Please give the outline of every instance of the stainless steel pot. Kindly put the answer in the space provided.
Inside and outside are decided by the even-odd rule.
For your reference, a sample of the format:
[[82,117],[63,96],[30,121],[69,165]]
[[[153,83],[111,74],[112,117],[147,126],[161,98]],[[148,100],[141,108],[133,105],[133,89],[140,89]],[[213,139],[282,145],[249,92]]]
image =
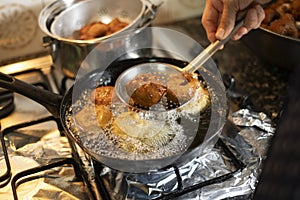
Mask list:
[[254,53],[264,61],[268,63],[273,66],[279,67],[283,69],[291,70],[295,69],[300,66],[300,59],[299,55],[300,49],[300,39],[293,38],[286,36],[281,35],[261,27],[259,29],[253,30],[243,37],[242,40]]
[[[265,8],[265,13],[266,17],[261,26],[257,29],[253,30],[246,35],[242,38],[243,42],[248,46],[250,50],[264,61],[273,66],[279,67],[283,69],[293,70],[300,66],[300,59],[299,55],[300,49],[300,35],[297,38],[296,31],[292,25],[294,23],[300,32],[299,20],[296,13],[293,12],[297,10],[297,5],[292,3],[295,2],[295,3],[299,0],[291,1],[277,1],[273,0]],[[285,17],[289,17],[289,20],[285,19]],[[298,10],[299,13],[299,7]]]
[[[44,45],[49,46],[53,61],[55,67],[59,68],[67,76],[71,78],[75,78],[79,67],[90,51],[103,41],[104,41],[112,37],[118,37],[118,35],[131,29],[135,29],[145,27],[149,25],[155,16],[159,5],[156,5],[147,0],[129,0],[125,1],[113,0],[57,0],[45,7],[41,12],[39,16],[39,25],[42,31],[48,35],[44,39]],[[96,21],[108,22],[115,18],[118,18],[129,23],[129,25],[120,31],[110,35],[90,40],[79,40],[74,37],[74,33],[84,26],[91,22]],[[112,43],[110,48],[126,48],[126,45],[133,45],[131,44],[116,44]],[[103,53],[109,54],[110,52],[106,50]]]

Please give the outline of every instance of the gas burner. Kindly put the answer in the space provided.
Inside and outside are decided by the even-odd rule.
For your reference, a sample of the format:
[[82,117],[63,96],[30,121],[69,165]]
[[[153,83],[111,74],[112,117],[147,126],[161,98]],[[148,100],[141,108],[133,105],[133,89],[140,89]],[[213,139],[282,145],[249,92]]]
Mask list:
[[15,107],[14,102],[14,97],[13,92],[3,89],[0,88],[0,119],[5,117],[14,111]]
[[[43,161],[49,153],[44,152],[45,156],[39,158],[38,154],[32,157],[24,155],[24,152],[31,154],[30,150],[25,151],[17,156],[10,152],[11,145],[5,143],[5,138],[10,140],[14,147],[17,149],[21,148],[33,142],[31,138],[43,137],[44,134],[50,134],[46,132],[48,131],[36,133],[33,137],[30,132],[21,132],[26,128],[33,128],[37,126],[45,127],[46,124],[53,123],[58,127],[60,122],[52,116],[47,117],[27,122],[17,124],[6,128],[1,131],[0,137],[1,145],[0,145],[4,158],[0,160],[0,189],[3,189],[0,193],[0,198],[3,199],[9,198],[13,196],[15,200],[24,198],[28,199],[35,195],[40,190],[55,186],[57,184],[60,186],[55,179],[58,178],[65,177],[66,180],[61,180],[64,184],[65,190],[68,190],[67,184],[72,184],[83,187],[82,181],[87,179],[85,172],[79,165],[80,162],[78,156],[75,156],[76,152],[69,152],[73,154],[73,156],[62,156],[47,161]],[[93,200],[92,192],[87,191],[87,194],[83,194],[79,188],[75,193],[80,197],[85,198],[88,196]],[[51,146],[51,140],[48,139],[45,148],[50,148],[46,146]],[[86,186],[87,190],[91,190],[91,185],[87,182]],[[26,139],[27,143],[19,142],[20,138]],[[40,151],[35,146],[33,151]],[[46,186],[51,183],[53,186]],[[67,179],[71,177],[72,181]],[[67,154],[69,150],[65,150]],[[67,170],[67,174],[63,172]]]
[[253,103],[252,96],[236,88],[236,79],[233,75],[225,74],[223,76],[223,80],[225,87],[226,87],[228,96],[232,102],[233,103],[239,108],[243,108],[253,110],[261,110],[261,108],[259,108],[255,105]]
[[[50,89],[50,85],[47,79],[40,69],[31,69],[29,70],[25,70],[21,72],[12,73],[11,75],[17,78],[34,85],[48,90]],[[7,116],[12,113],[15,109],[14,95],[11,91],[4,89],[0,88],[0,118],[3,118]]]
[[[0,174],[0,190],[9,185],[13,192],[10,196],[22,196],[18,191],[23,183],[32,180],[41,173],[49,175],[47,181],[66,187],[56,192],[69,192],[84,199],[88,196],[92,199],[115,199],[117,195],[132,199],[137,198],[141,195],[158,199],[185,199],[190,196],[196,196],[200,194],[209,199],[210,195],[219,195],[219,191],[231,192],[243,196],[251,195],[248,188],[241,187],[257,180],[252,174],[257,172],[253,169],[260,169],[255,160],[259,163],[264,155],[263,149],[255,150],[266,146],[263,140],[255,139],[267,136],[266,143],[271,135],[249,129],[235,129],[235,126],[225,126],[220,139],[212,151],[177,168],[173,166],[157,173],[141,174],[130,174],[121,172],[108,168],[101,163],[95,161],[65,134],[59,121],[53,117],[44,118],[51,121],[41,124],[37,122],[44,122],[42,117],[49,116],[49,112],[41,106],[22,95],[10,93],[2,90],[0,98],[8,99],[13,95],[15,107],[11,114],[1,119],[2,131],[0,135],[3,153],[0,146],[0,153],[7,162],[7,172]],[[54,67],[47,57],[11,66],[0,67],[0,71],[12,75],[25,82],[51,91],[51,92],[63,94],[76,81],[65,77]],[[247,108],[252,106],[249,94],[241,91],[235,86],[235,77],[226,74],[223,79],[232,103],[237,104],[236,108],[230,105],[231,109]],[[14,159],[8,153],[16,153],[21,156],[23,151],[24,155],[38,161],[40,165],[38,168],[23,169],[17,174],[10,173],[10,165],[9,161]],[[72,172],[71,176],[76,182],[70,181],[70,176],[52,175],[52,169],[57,167]],[[53,132],[55,133],[53,140],[60,143],[64,137],[63,144],[69,148],[60,148],[56,145],[51,145],[48,139],[45,143],[44,138],[49,139],[48,134]],[[83,194],[79,193],[79,181]],[[50,192],[49,187],[42,191]],[[253,137],[244,139],[248,134]],[[53,128],[53,121],[57,123]],[[9,147],[7,152],[5,144]],[[22,70],[17,66],[22,65]],[[38,123],[32,126],[33,122]],[[256,152],[261,153],[256,156]],[[65,183],[62,182],[65,177]]]
[[[95,174],[95,179],[98,189],[105,198],[110,199],[123,199],[120,197],[127,197],[134,194],[138,196],[142,199],[166,200],[171,199],[186,199],[184,195],[190,195],[203,188],[215,184],[225,182],[239,173],[244,169],[245,164],[239,160],[229,147],[220,139],[219,139],[213,151],[201,157],[193,159],[191,161],[180,167],[174,166],[170,166],[157,172],[141,173],[125,173],[105,167],[102,164],[95,161],[93,163]],[[205,167],[200,167],[197,170],[197,165],[201,166],[201,160],[211,160],[213,164],[216,161],[211,158],[212,155],[222,155],[218,158],[222,160],[222,156],[226,157],[226,166],[224,165],[226,173],[219,174],[202,180],[198,175],[200,174],[205,178]],[[222,167],[222,162],[219,162],[219,171]],[[208,168],[212,169],[215,167],[207,165]],[[166,183],[164,185],[160,183]]]

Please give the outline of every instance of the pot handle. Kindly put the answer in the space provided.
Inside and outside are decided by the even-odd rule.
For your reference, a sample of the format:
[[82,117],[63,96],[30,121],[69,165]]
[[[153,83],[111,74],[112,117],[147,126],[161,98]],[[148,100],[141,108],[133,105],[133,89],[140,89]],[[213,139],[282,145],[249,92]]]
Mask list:
[[4,73],[0,72],[0,87],[10,90],[17,93],[25,96],[31,99],[44,106],[54,117],[59,118],[60,118],[60,106],[63,98],[62,96],[46,90],[37,87],[29,84]]
[[138,28],[149,26],[151,22],[152,22],[156,15],[158,7],[160,7],[161,6],[163,2],[162,0],[158,0],[155,4],[150,0],[141,0],[146,7],[145,11],[142,16]]
[[53,43],[53,39],[49,36],[45,36],[41,39],[43,39],[43,47],[48,48],[46,47],[50,47]]

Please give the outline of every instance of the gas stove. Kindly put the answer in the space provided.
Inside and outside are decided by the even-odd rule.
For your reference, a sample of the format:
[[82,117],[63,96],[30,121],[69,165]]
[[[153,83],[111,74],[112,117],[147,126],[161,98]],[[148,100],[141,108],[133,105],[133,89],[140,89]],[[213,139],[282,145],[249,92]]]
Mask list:
[[[9,97],[3,99],[3,103],[1,106],[1,141],[2,145],[1,158],[1,164],[2,168],[1,177],[1,188],[0,197],[6,199],[17,199],[32,198],[39,191],[47,191],[47,196],[55,195],[66,196],[70,195],[82,199],[86,198],[87,194],[83,192],[82,173],[80,173],[79,160],[75,161],[76,153],[63,132],[58,121],[42,106],[30,99],[21,95],[3,90],[2,93]],[[58,80],[54,74],[50,56],[45,56],[0,67],[1,72],[11,75],[25,82],[59,94],[58,85]]]
[[[0,90],[1,98],[1,109],[3,109],[2,98],[7,106],[1,119],[1,136],[0,163],[3,170],[0,174],[0,197],[7,199],[42,198],[61,199],[191,199],[251,199],[256,186],[264,159],[274,132],[274,121],[279,118],[282,104],[282,95],[285,88],[285,73],[279,73],[276,68],[268,67],[254,56],[240,43],[230,43],[220,54],[216,54],[214,59],[217,63],[227,89],[230,102],[230,109],[227,122],[215,147],[208,153],[200,157],[194,158],[180,167],[172,166],[154,172],[140,174],[120,172],[109,168],[91,158],[67,137],[58,121],[42,106],[27,98],[17,94]],[[0,71],[14,76],[44,89],[63,95],[75,81],[65,76],[53,66],[51,56],[46,55],[0,67]],[[167,27],[184,33],[194,38],[201,44],[206,46],[205,34],[202,29],[198,30],[194,26],[201,27],[200,18],[196,18],[182,22],[174,23]]]
[[[1,105],[2,116],[1,121],[1,158],[0,197],[15,199],[33,198],[78,199],[194,199],[225,198],[239,196],[251,196],[259,170],[261,160],[265,155],[265,150],[273,132],[270,121],[261,113],[253,113],[245,108],[231,115],[218,142],[212,151],[200,157],[195,158],[180,167],[172,166],[153,172],[143,174],[125,173],[111,169],[92,159],[65,135],[59,121],[55,118],[41,105],[21,95],[3,90],[1,93],[8,106]],[[11,75],[28,83],[55,93],[64,94],[74,81],[62,75],[52,64],[50,55],[41,57],[0,67],[0,71]],[[233,90],[234,77],[228,76],[226,83],[234,99],[247,99],[245,95]],[[246,122],[250,128],[244,129],[233,124],[244,126],[240,119],[256,120],[264,123],[250,125]],[[260,142],[252,143],[258,138],[264,138]],[[262,126],[258,131],[251,126]]]

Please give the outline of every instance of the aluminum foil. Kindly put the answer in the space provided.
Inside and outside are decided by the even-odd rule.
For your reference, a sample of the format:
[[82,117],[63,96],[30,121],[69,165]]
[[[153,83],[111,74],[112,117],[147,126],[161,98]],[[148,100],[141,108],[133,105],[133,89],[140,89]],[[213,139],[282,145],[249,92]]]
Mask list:
[[[45,130],[41,133],[47,133],[37,141],[32,141],[22,147],[18,141],[18,137],[26,134],[21,132],[9,134],[7,140],[6,139],[8,153],[13,176],[22,171],[42,166],[67,158],[71,157],[71,150],[67,138],[61,136],[59,131],[55,130],[45,131]],[[34,173],[33,176],[38,176],[39,178],[23,183],[17,187],[17,191],[18,199],[37,199],[41,200],[46,199],[58,199],[62,200],[67,199],[89,199],[85,189],[85,186],[82,181],[77,180],[72,165],[62,165],[49,170],[47,170],[40,172]],[[11,187],[11,183],[10,183],[4,187],[0,188],[0,199],[14,199]],[[1,176],[6,169],[5,162],[3,156],[2,148],[0,154]],[[33,132],[38,136],[41,132],[40,130],[30,130],[31,134]],[[27,136],[33,140],[34,136]]]
[[[193,199],[197,200],[214,199],[222,199],[232,197],[240,197],[244,199],[250,198],[255,188],[269,144],[275,130],[272,126],[271,121],[264,113],[258,113],[243,109],[231,114],[222,134],[221,138],[224,143],[233,154],[236,159],[241,163],[238,167],[232,157],[228,156],[222,147],[218,145],[211,151],[200,157],[194,158],[188,163],[178,168],[171,167],[161,171],[142,174],[126,173],[117,171],[104,167],[100,174],[96,174],[102,178],[111,199],[115,200],[120,199],[182,199]],[[76,179],[72,166],[62,166],[40,173],[40,178],[26,186],[20,187],[17,191],[20,199],[90,199],[83,182]],[[70,157],[71,151],[67,138],[61,136],[58,131],[51,131],[37,141],[22,146],[11,136],[9,136],[9,143],[7,144],[11,162],[18,166],[22,166],[22,170],[29,168],[46,164],[63,158]],[[13,199],[10,189],[10,185],[0,189],[0,194],[7,199]],[[91,166],[87,166],[92,180],[94,175]],[[0,161],[3,161],[3,155],[0,154]],[[17,173],[16,169],[13,173]]]
[[[229,120],[221,136],[221,139],[239,161],[242,166],[237,167],[232,158],[225,154],[223,148],[217,146],[211,151],[200,157],[195,158],[188,163],[176,169],[172,168],[165,170],[143,174],[122,173],[108,168],[104,168],[100,175],[103,179],[111,199],[194,199],[200,200],[221,199],[233,197],[240,197],[243,199],[251,197],[256,186],[258,177],[261,171],[262,163],[265,158],[268,147],[275,130],[271,123],[271,120],[263,113],[257,113],[246,109],[242,109],[229,116]],[[193,188],[196,184],[198,187]]]

